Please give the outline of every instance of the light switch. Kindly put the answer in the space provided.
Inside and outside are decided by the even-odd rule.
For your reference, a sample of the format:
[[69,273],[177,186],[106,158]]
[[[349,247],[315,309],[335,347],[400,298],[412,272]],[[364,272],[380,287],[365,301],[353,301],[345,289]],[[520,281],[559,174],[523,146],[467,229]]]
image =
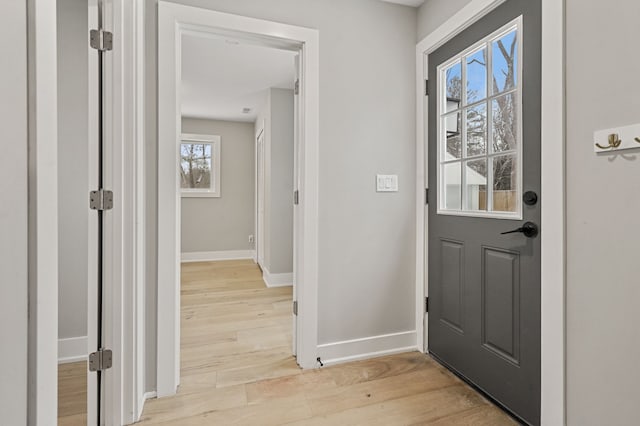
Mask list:
[[377,192],[398,192],[398,175],[382,175],[378,174],[376,177],[376,184]]

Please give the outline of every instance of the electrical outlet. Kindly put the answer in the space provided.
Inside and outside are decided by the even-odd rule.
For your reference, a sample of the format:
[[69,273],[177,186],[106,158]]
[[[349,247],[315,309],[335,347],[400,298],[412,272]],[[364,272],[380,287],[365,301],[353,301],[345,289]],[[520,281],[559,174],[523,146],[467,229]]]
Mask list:
[[253,243],[254,241],[254,235],[249,235],[249,243]]

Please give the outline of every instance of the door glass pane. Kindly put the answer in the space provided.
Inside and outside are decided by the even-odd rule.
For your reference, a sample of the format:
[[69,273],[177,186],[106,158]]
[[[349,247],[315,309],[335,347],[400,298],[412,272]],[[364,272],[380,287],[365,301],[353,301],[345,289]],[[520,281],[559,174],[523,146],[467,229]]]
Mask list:
[[496,94],[516,88],[517,84],[518,54],[517,32],[515,29],[492,43],[492,75],[493,93]]
[[499,97],[492,101],[492,119],[493,125],[492,130],[493,138],[493,152],[501,152],[513,150],[517,149],[518,139],[518,116],[517,93],[513,92]]
[[445,132],[446,142],[446,150],[443,154],[443,160],[447,161],[461,158],[462,154],[461,122],[461,112],[457,112],[443,117],[442,124]]
[[460,210],[462,205],[461,198],[462,200],[461,191],[461,163],[459,162],[445,164],[443,168],[443,187],[445,199],[444,208],[450,210]]
[[486,153],[487,128],[487,107],[485,103],[484,103],[468,109],[466,113],[466,120],[467,136],[466,143],[467,147],[466,152],[467,157],[482,155]]
[[517,192],[518,188],[517,179],[518,173],[517,155],[494,156],[493,161],[493,210],[503,212],[513,212],[517,211],[519,198]]
[[486,98],[487,75],[486,66],[486,49],[482,49],[467,57],[467,67],[466,74],[467,86],[467,104],[470,104]]
[[443,71],[446,79],[446,95],[444,111],[446,112],[450,112],[460,108],[462,95],[462,71],[461,62],[457,62]]
[[481,211],[487,211],[487,160],[483,158],[484,159],[468,161],[465,168],[466,204],[466,210]]

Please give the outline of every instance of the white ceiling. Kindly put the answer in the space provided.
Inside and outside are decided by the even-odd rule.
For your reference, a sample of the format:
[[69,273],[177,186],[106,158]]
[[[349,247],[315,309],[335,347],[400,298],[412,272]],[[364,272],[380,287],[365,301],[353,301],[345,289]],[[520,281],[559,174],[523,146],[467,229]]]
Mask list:
[[394,3],[408,6],[417,7],[421,6],[424,2],[426,0],[380,0],[382,1],[390,3]]
[[[266,100],[267,89],[271,87],[293,89],[295,77],[294,59],[295,52],[246,44],[241,44],[236,41],[185,35],[182,44],[182,115],[188,117],[207,118],[223,120],[254,122],[257,117],[257,110],[262,107]],[[251,108],[251,112],[247,114],[242,112],[243,108]]]

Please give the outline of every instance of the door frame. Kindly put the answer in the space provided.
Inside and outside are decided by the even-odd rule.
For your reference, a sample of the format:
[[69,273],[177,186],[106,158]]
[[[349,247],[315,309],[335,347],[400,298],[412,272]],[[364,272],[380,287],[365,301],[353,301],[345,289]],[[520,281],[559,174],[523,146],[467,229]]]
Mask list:
[[[542,0],[542,149],[541,179],[543,199],[541,206],[541,424],[566,424],[565,347],[565,290],[566,286],[565,195],[565,56],[564,51],[565,29],[565,0]],[[507,0],[473,0],[418,43],[416,49],[416,77],[417,99],[416,104],[417,120],[416,159],[416,324],[418,348],[428,352],[428,317],[425,313],[425,298],[428,294],[427,270],[428,260],[428,211],[425,201],[425,190],[428,186],[426,138],[428,123],[424,118],[428,110],[424,84],[428,74],[428,55]]]
[[28,163],[28,288],[28,312],[24,313],[28,323],[28,358],[26,384],[27,411],[25,415],[30,426],[57,424],[58,390],[57,386],[58,350],[58,175],[57,150],[58,146],[57,127],[58,118],[57,91],[57,19],[56,2],[45,0],[29,0],[26,4],[27,42],[25,46],[27,65],[27,87]]
[[[144,164],[144,2],[140,0],[89,0],[89,7],[102,8],[104,30],[114,32],[113,49],[104,56],[104,142],[105,148],[104,187],[114,191],[114,207],[105,214],[105,233],[103,239],[103,347],[113,351],[113,366],[103,374],[102,420],[106,426],[130,424],[140,419],[145,399],[144,369],[145,357],[145,244],[144,219],[145,215]],[[89,123],[90,159],[97,162],[96,142],[97,138],[97,62],[90,59],[96,50],[90,50],[89,69]],[[96,400],[88,395],[88,419],[95,418]],[[90,244],[98,244],[95,232],[90,230]],[[95,302],[96,290],[90,287],[89,302]],[[89,333],[90,351],[96,346],[95,337]],[[94,29],[97,25],[96,16],[90,15],[89,22]],[[90,264],[89,274],[95,277],[95,265]],[[97,185],[96,177],[90,176],[90,184]],[[97,323],[91,319],[89,327],[96,327]],[[90,380],[95,381],[95,374],[89,374]],[[95,220],[95,212],[91,212],[91,220]]]
[[158,238],[157,395],[161,397],[175,394],[180,381],[180,293],[180,257],[179,242],[180,213],[177,186],[178,166],[175,140],[180,135],[180,104],[177,90],[180,77],[180,35],[185,31],[196,31],[203,34],[230,35],[243,38],[262,45],[299,50],[302,58],[301,106],[303,111],[301,119],[301,146],[303,158],[300,165],[301,176],[299,214],[303,231],[295,236],[302,270],[296,271],[297,281],[296,286],[299,310],[297,333],[298,363],[303,369],[316,367],[317,331],[318,240],[318,209],[319,73],[319,34],[317,30],[161,1],[158,5]]

